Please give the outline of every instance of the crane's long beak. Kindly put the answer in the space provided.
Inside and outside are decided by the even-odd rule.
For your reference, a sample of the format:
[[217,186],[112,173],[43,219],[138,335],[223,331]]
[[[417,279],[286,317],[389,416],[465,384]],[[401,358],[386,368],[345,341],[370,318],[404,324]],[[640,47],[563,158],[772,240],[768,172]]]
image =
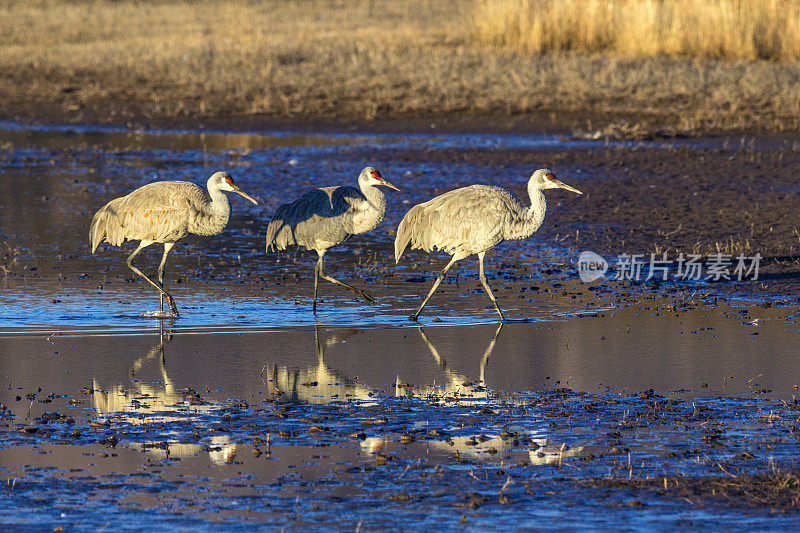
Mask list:
[[400,189],[395,186],[384,179],[382,179],[382,183],[381,184],[389,187],[399,192],[401,192]]
[[233,185],[233,187],[234,191],[250,201],[254,204],[258,205],[258,204],[257,200],[256,200],[246,193],[239,187],[237,185]]
[[581,191],[575,188],[565,184],[559,180],[555,180],[554,182],[557,186],[557,187],[565,189],[569,191],[574,192],[578,194],[583,194]]

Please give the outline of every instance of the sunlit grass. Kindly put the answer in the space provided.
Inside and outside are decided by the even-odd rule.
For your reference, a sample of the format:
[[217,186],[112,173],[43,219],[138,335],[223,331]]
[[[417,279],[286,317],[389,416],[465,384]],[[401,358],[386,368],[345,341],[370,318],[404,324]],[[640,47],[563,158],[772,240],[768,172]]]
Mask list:
[[474,33],[479,41],[535,52],[570,51],[638,56],[667,55],[744,60],[766,59],[773,60],[800,60],[800,2],[793,0],[479,0],[473,16]]

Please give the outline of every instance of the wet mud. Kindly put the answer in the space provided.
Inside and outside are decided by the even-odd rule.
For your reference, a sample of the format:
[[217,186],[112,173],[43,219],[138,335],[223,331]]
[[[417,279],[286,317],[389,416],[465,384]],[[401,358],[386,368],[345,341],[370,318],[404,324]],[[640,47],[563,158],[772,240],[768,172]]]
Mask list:
[[[774,529],[797,526],[797,352],[796,264],[791,219],[791,179],[799,161],[797,147],[785,139],[680,141],[637,143],[570,141],[555,136],[348,134],[325,135],[146,132],[89,128],[28,128],[8,123],[0,134],[0,377],[1,523],[17,529],[137,529],[143,515],[158,529],[236,529],[383,529],[422,525],[452,529],[541,527],[607,528],[624,523],[633,529],[692,527]],[[529,240],[503,244],[487,256],[487,276],[508,319],[502,326],[481,287],[474,259],[453,269],[417,324],[407,321],[447,258],[412,251],[395,267],[392,254],[393,230],[409,206],[455,187],[478,182],[503,184],[522,194],[529,171],[544,165],[587,194],[549,193],[545,225]],[[232,221],[222,235],[178,243],[167,265],[167,284],[183,315],[175,322],[141,319],[158,306],[157,294],[135,278],[123,262],[128,252],[103,245],[96,256],[88,253],[88,224],[93,211],[110,199],[157,178],[199,181],[219,169],[229,169],[243,189],[263,202],[258,207],[232,197]],[[380,302],[369,306],[336,287],[323,284],[318,316],[311,314],[313,253],[264,253],[263,230],[276,207],[311,187],[351,182],[363,166],[373,165],[404,192],[389,191],[386,220],[372,234],[355,237],[325,256],[330,274],[368,289]],[[575,263],[581,250],[593,250],[609,258],[622,253],[709,253],[729,240],[731,252],[762,253],[762,275],[758,281],[621,281],[607,278],[581,283]],[[161,251],[155,249],[136,258],[146,272],[154,272]]]

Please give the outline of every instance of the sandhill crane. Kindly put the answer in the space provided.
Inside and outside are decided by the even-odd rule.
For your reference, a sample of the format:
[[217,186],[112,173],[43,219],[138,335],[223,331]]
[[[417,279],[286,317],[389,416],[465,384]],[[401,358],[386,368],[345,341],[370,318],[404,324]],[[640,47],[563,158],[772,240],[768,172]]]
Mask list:
[[319,188],[307,192],[294,202],[280,206],[266,229],[266,252],[272,249],[285,250],[290,244],[317,251],[318,259],[314,269],[314,289],[313,310],[316,314],[318,277],[351,290],[368,302],[375,302],[374,298],[364,291],[347,284],[323,273],[323,258],[328,249],[343,242],[352,235],[365,233],[374,229],[384,218],[386,202],[385,196],[376,186],[386,186],[398,191],[399,189],[385,180],[379,172],[371,167],[365,167],[358,176],[359,189],[349,186],[339,186]]
[[428,252],[439,248],[453,257],[440,273],[420,307],[409,319],[416,320],[430,298],[455,262],[477,253],[479,261],[479,278],[502,321],[503,316],[484,274],[484,257],[486,252],[504,240],[528,238],[540,227],[545,217],[546,203],[542,189],[561,188],[580,194],[580,191],[559,181],[549,169],[539,169],[532,174],[527,186],[532,206],[525,206],[515,194],[505,188],[483,185],[474,185],[450,191],[411,208],[401,221],[395,239],[395,260],[399,261],[409,243],[412,249],[422,249]]
[[[221,233],[228,223],[230,212],[230,205],[227,197],[222,191],[236,192],[257,205],[255,200],[238,187],[228,172],[217,172],[207,180],[207,192],[194,183],[182,181],[163,181],[147,184],[122,197],[110,201],[93,216],[89,232],[92,254],[96,251],[98,245],[104,241],[117,247],[127,240],[140,240],[139,245],[127,259],[126,263],[131,270],[156,288],[160,295],[160,313],[151,315],[161,317],[170,316],[178,318],[179,314],[173,299],[163,288],[163,276],[167,255],[177,241],[190,234],[209,236]],[[158,269],[158,285],[132,264],[134,257],[144,248],[158,242],[164,245],[163,257]],[[171,315],[164,314],[164,298],[169,304]]]

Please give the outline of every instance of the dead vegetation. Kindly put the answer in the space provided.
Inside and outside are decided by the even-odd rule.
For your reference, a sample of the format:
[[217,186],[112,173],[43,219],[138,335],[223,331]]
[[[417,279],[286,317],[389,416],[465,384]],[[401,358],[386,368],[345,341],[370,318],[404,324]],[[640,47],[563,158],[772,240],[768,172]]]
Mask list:
[[480,0],[474,12],[473,25],[476,38],[483,42],[539,53],[569,51],[638,57],[663,55],[738,60],[772,60],[795,61],[800,60],[800,3],[790,0]]
[[631,123],[625,120],[610,122],[601,129],[592,129],[591,120],[587,124],[587,129],[576,128],[572,133],[573,138],[579,140],[604,140],[608,141],[615,140],[635,141],[652,140],[658,138],[664,138],[675,137],[677,133],[671,130],[655,130],[641,123]]
[[[800,476],[796,470],[751,474],[735,474],[724,472],[725,476],[669,477],[642,479],[620,477],[586,480],[580,484],[588,487],[643,490],[656,492],[660,496],[668,496],[687,501],[695,505],[721,504],[730,507],[768,508],[774,511],[800,511]],[[634,500],[626,505],[634,506],[643,505]],[[720,468],[726,468],[720,464]]]
[[[504,28],[497,17],[474,15],[494,3],[421,0],[360,2],[355,0],[291,0],[276,2],[162,0],[151,2],[96,0],[84,2],[53,0],[20,3],[0,0],[0,95],[5,119],[144,124],[189,118],[197,122],[216,117],[277,117],[289,120],[337,118],[358,121],[429,114],[464,116],[481,112],[502,118],[531,112],[567,124],[566,117],[598,115],[597,132],[623,117],[632,117],[632,139],[665,129],[679,133],[724,129],[796,129],[800,124],[796,111],[800,97],[800,66],[797,62],[731,61],[677,57],[631,57],[574,45],[556,47],[543,54],[522,45],[493,46],[494,40],[481,33],[478,21]],[[795,31],[786,26],[781,46],[789,50],[788,37]],[[755,57],[776,55],[761,51]]]
[[20,251],[17,247],[12,247],[7,241],[3,240],[0,243],[0,275],[5,276],[11,273],[17,265],[18,257]]

